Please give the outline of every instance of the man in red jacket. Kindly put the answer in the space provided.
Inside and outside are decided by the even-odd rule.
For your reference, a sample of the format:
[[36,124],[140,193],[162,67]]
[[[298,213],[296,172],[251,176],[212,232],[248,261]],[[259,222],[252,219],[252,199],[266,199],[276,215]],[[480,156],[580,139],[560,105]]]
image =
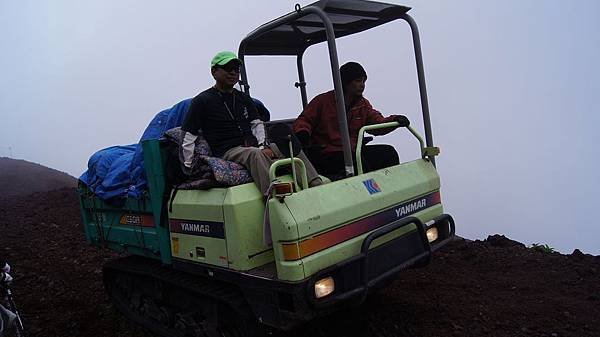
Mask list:
[[[293,124],[293,130],[305,149],[309,158],[319,173],[335,179],[344,175],[344,162],[341,137],[339,127],[335,94],[333,90],[317,96],[309,103]],[[396,121],[403,127],[409,125],[409,121],[404,115],[393,115],[386,117],[372,107],[370,103],[363,95],[367,75],[363,67],[355,62],[349,62],[340,67],[340,72],[343,89],[350,140],[352,152],[355,153],[360,128],[367,125]],[[365,172],[399,164],[398,154],[391,145],[365,145],[362,150],[362,164]],[[393,128],[368,131],[374,135],[381,135],[391,132]]]

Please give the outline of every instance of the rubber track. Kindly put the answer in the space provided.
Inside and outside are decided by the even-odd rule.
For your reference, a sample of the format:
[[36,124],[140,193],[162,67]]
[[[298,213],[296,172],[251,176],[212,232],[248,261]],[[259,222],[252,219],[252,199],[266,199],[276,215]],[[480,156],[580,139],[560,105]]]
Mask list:
[[199,295],[213,299],[221,303],[227,304],[245,322],[251,322],[256,320],[249,305],[246,301],[242,292],[235,286],[219,281],[212,280],[208,276],[204,277],[181,272],[168,267],[163,266],[160,262],[152,259],[135,256],[130,256],[110,261],[104,265],[104,273],[111,272],[119,272],[146,277],[152,279],[157,279],[167,283],[176,288],[184,289]]

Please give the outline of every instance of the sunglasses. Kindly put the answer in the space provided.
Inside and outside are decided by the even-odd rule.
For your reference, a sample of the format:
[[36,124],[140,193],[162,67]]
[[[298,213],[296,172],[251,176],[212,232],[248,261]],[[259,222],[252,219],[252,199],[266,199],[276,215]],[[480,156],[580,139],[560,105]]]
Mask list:
[[235,63],[231,62],[221,66],[217,66],[227,72],[231,72],[240,73],[241,65],[237,63]]

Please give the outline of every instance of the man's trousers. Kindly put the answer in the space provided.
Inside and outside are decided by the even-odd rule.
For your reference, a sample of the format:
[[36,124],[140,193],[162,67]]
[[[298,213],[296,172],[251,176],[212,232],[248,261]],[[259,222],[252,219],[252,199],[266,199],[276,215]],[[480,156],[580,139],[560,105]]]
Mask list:
[[[247,147],[239,146],[229,149],[221,158],[241,164],[249,170],[252,177],[257,186],[261,191],[263,195],[267,195],[270,184],[269,175],[269,170],[272,163],[276,160],[285,158],[274,143],[269,145],[276,157],[274,160],[266,156],[261,149],[254,147]],[[296,157],[302,160],[305,165],[309,186],[315,186],[321,184],[322,182],[317,172],[304,153],[300,152]]]

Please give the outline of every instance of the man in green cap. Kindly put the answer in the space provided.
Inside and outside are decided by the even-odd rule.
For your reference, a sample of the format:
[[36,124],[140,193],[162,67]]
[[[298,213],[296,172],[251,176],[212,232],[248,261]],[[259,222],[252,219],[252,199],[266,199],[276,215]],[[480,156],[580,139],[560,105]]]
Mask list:
[[[234,88],[235,84],[239,81],[240,70],[242,63],[233,52],[223,51],[216,54],[211,61],[211,73],[215,81],[215,85],[193,97],[182,128],[185,133],[182,147],[185,166],[189,168],[192,163],[196,137],[201,133],[209,144],[214,156],[238,163],[246,167],[262,193],[266,196],[270,183],[268,173],[272,163],[275,159],[284,158],[276,144],[268,144],[265,134],[265,129],[255,105],[248,95]],[[322,184],[321,179],[304,154],[301,152],[296,156],[305,162],[310,187]]]

